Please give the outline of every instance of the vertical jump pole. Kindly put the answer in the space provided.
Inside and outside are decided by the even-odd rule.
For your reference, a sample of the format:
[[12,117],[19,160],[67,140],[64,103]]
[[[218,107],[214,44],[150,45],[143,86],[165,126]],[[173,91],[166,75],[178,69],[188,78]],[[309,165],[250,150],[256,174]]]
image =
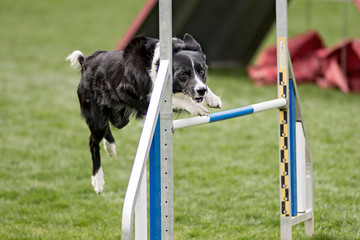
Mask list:
[[[277,69],[278,97],[288,99],[288,105],[279,110],[279,155],[280,159],[279,163],[280,181],[280,226],[281,240],[292,240],[292,226],[305,221],[305,231],[308,236],[312,235],[314,231],[314,221],[312,175],[312,162],[310,148],[303,120],[301,108],[290,56],[288,48],[287,0],[276,0],[276,20],[277,42]],[[300,173],[297,179],[297,161],[301,161],[305,166],[301,168],[305,169],[305,173]],[[306,197],[301,194],[301,211],[298,211],[298,193],[297,188],[301,187],[301,193],[305,193]],[[300,144],[300,140],[301,135],[304,138]],[[305,154],[305,159],[300,156]],[[296,130],[297,128],[303,131]],[[304,205],[304,198],[306,202]]]
[[[290,216],[291,206],[290,179],[291,175],[290,168],[290,155],[289,151],[290,145],[290,139],[289,108],[280,109],[279,113],[280,133],[279,145],[280,151],[280,199],[281,216],[286,217]],[[288,65],[287,52],[287,0],[276,0],[276,19],[277,41],[277,66],[278,76],[277,74],[278,82],[278,97],[289,99]],[[287,105],[291,107],[291,104]]]
[[168,79],[162,100],[158,123],[155,131],[150,154],[149,166],[150,178],[150,227],[150,240],[173,239],[174,233],[173,189],[173,159],[172,120],[172,0],[159,0],[159,29],[160,51],[160,60],[169,60]]

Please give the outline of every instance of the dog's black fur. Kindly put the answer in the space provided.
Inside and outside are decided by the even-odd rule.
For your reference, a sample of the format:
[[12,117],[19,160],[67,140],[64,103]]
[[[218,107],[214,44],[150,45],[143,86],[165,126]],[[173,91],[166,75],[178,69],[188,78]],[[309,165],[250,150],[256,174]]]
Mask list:
[[[130,115],[134,114],[136,118],[142,119],[146,114],[152,90],[155,74],[151,71],[157,71],[159,63],[159,59],[155,59],[156,52],[159,40],[141,36],[133,39],[126,47],[123,51],[97,51],[88,57],[85,58],[80,52],[70,55],[67,59],[72,61],[72,64],[77,64],[73,61],[78,61],[81,67],[81,72],[82,76],[77,91],[81,110],[81,114],[85,120],[89,128],[91,133],[89,141],[89,145],[92,156],[93,166],[92,176],[95,177],[101,167],[100,152],[99,144],[103,138],[110,144],[114,144],[115,141],[110,129],[109,122],[115,127],[120,129],[124,127],[128,124]],[[205,84],[207,67],[205,63],[205,57],[200,46],[191,35],[186,34],[183,40],[173,38],[173,94],[181,93],[191,99],[193,104],[200,103],[206,96],[208,89]],[[212,107],[220,107],[221,102],[216,105],[207,103]],[[102,192],[102,186],[97,190],[93,182],[96,192]],[[176,108],[183,108],[183,106],[179,106]]]

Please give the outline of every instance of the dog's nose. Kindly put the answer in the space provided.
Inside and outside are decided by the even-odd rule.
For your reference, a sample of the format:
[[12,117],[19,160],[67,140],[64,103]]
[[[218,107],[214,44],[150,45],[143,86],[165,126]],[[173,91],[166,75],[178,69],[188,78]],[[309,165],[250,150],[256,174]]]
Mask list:
[[204,96],[207,90],[206,88],[200,88],[196,90],[197,94],[200,96]]

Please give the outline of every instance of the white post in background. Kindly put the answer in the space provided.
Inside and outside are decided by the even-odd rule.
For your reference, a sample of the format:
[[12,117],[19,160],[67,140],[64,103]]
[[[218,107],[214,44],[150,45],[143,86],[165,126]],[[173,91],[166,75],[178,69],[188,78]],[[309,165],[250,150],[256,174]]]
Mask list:
[[306,186],[305,165],[305,140],[303,128],[301,122],[296,122],[296,146],[297,154],[296,152],[297,166],[297,181],[298,187],[297,185],[298,208],[298,212],[303,214],[306,210]]

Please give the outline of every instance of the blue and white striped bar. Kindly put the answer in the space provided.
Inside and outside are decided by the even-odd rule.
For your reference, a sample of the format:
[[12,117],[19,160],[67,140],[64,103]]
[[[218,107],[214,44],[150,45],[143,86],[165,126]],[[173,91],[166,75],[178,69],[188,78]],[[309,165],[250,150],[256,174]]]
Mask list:
[[242,116],[247,115],[254,113],[268,110],[283,107],[287,105],[287,101],[284,97],[272,100],[263,102],[247,106],[235,109],[223,111],[215,113],[210,114],[205,116],[199,116],[195,117],[176,120],[173,121],[173,130],[194,126],[199,125],[215,122],[225,120]]

